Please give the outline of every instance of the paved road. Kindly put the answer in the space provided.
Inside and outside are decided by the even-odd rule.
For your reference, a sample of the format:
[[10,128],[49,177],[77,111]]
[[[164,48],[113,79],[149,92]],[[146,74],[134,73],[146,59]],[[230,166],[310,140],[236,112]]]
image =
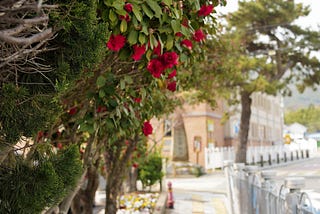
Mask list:
[[226,191],[226,180],[223,172],[216,172],[206,175],[202,176],[198,178],[182,178],[166,179],[172,182],[175,205],[174,203],[174,209],[167,209],[166,214],[171,214],[228,214]]
[[289,164],[285,166],[277,167],[267,170],[271,170],[276,171],[277,176],[275,180],[276,180],[277,185],[279,186],[284,183],[285,178],[288,177],[304,177],[305,179],[305,186],[302,190],[302,191],[307,193],[312,200],[313,204],[316,208],[320,208],[320,157],[318,154],[317,156],[310,159],[306,159],[292,163]]

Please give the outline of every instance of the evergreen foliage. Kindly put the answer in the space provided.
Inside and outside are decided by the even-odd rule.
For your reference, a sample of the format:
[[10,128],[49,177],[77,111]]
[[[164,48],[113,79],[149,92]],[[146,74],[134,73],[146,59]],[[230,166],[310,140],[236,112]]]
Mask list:
[[[43,152],[36,150],[32,159],[20,157],[20,156],[16,158],[16,164],[12,167],[0,167],[0,184],[1,188],[0,197],[0,213],[18,213],[20,214],[41,213],[45,207],[49,207],[58,203],[71,189],[75,187],[77,177],[82,173],[82,165],[80,161],[80,155],[77,146],[74,145],[60,151],[56,154],[52,154],[47,157],[41,157],[37,153],[41,154]],[[51,152],[47,148],[53,148],[49,145],[45,146],[47,152]]]
[[27,137],[31,137],[35,135],[36,131],[47,126],[49,122],[53,117],[54,112],[52,107],[55,106],[50,97],[43,94],[34,95],[30,93],[28,89],[10,84],[6,84],[1,87],[0,93],[0,121],[1,126],[0,130],[0,134],[5,142],[12,144],[16,143],[20,138],[22,136]]

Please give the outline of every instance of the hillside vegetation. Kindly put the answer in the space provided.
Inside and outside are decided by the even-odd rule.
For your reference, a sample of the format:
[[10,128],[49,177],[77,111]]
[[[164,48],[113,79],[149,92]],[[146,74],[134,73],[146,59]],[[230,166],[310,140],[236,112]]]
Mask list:
[[314,105],[310,105],[310,106],[306,108],[302,108],[297,110],[290,110],[285,113],[285,124],[291,124],[295,122],[297,122],[307,127],[308,129],[307,131],[310,133],[320,131],[320,107],[315,107]]

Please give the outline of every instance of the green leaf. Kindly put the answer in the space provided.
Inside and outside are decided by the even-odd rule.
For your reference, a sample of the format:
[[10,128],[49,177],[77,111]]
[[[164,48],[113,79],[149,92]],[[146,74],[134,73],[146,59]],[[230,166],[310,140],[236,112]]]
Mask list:
[[166,44],[166,48],[167,50],[171,50],[173,46],[174,42],[174,37],[172,35],[168,35],[167,38]]
[[116,107],[118,104],[116,100],[115,99],[111,99],[110,101],[109,99],[109,105],[113,107]]
[[106,95],[105,91],[101,89],[99,91],[99,96],[100,98],[104,98]]
[[147,92],[146,92],[145,88],[140,88],[141,96],[142,94],[142,99],[145,99],[146,97]]
[[116,10],[116,12],[117,14],[125,16],[127,13],[124,9],[124,6],[125,2],[123,1],[114,1],[112,5]]
[[112,7],[112,0],[104,0],[104,3],[105,5],[110,7],[111,5]]
[[142,4],[142,8],[145,14],[151,19],[153,18],[153,13],[151,9],[145,4]]
[[172,20],[171,22],[171,26],[175,34],[176,33],[181,31],[181,26],[180,21],[176,20]]
[[[127,40],[128,38],[128,42],[131,46],[132,45],[137,43],[138,32],[134,30],[131,30],[129,34]],[[140,40],[140,36],[139,34],[139,38]]]
[[157,1],[151,0],[146,0],[147,3],[150,7],[155,13],[155,17],[160,18],[162,13],[162,9],[161,8],[158,4]]
[[126,80],[122,79],[120,81],[120,88],[121,90],[125,89],[125,81]]
[[120,32],[123,32],[121,33],[126,32],[127,28],[127,24],[126,20],[123,19],[121,22],[120,27]]
[[94,128],[92,124],[84,123],[82,124],[80,124],[79,132],[80,131],[85,132],[89,132],[91,134],[95,133],[94,132]]
[[130,76],[125,76],[124,79],[128,84],[132,84],[133,82],[132,77]]
[[145,44],[146,42],[146,37],[143,33],[139,33],[139,38],[138,39],[141,44]]
[[118,20],[118,18],[114,11],[111,9],[109,12],[109,19],[112,21],[110,22],[114,22]]
[[187,37],[190,37],[191,33],[189,29],[183,26],[181,28],[181,33]]
[[163,0],[161,1],[167,5],[167,6],[171,6],[173,2],[171,1],[173,0]]
[[99,88],[104,86],[106,82],[106,78],[102,76],[99,76],[97,79],[96,83]]
[[133,7],[133,12],[138,21],[141,22],[142,20],[142,14],[138,8],[139,7]]
[[116,109],[116,113],[117,117],[119,117],[120,120],[121,118],[121,112],[118,106]]
[[123,110],[126,115],[129,115],[128,109],[125,107],[124,106]]
[[157,47],[158,43],[158,42],[154,35],[152,33],[150,36],[149,34],[149,38],[151,49],[152,49],[156,47]]
[[142,30],[141,30],[145,35],[149,35],[148,27],[145,25],[143,25],[142,28]]

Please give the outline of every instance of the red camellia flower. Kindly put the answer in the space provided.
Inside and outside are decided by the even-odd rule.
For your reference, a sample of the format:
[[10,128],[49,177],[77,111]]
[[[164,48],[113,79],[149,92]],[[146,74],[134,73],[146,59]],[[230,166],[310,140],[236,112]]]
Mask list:
[[178,59],[179,57],[177,53],[175,52],[167,52],[165,53],[161,56],[161,60],[165,68],[172,68],[173,66],[178,64]]
[[189,27],[189,20],[185,18],[182,20],[181,26],[182,25],[185,27]]
[[126,38],[122,35],[118,34],[120,35],[111,35],[111,36],[108,42],[107,41],[107,46],[110,50],[118,52],[116,51],[118,51],[124,46],[126,42]]
[[157,78],[161,78],[160,77],[164,70],[165,69],[162,63],[159,59],[153,59],[151,60],[150,60],[147,66],[147,70],[151,73],[153,77]]
[[205,35],[201,29],[198,29],[198,31],[197,29],[193,35],[193,39],[198,42],[199,42],[205,39]]
[[131,13],[133,9],[133,8],[132,4],[128,3],[124,5],[124,9],[129,13]]
[[151,134],[152,134],[153,130],[153,128],[149,121],[145,121],[147,122],[144,122],[142,130],[144,135],[147,136]]
[[37,134],[37,136],[36,141],[42,140],[41,139],[44,135],[43,131],[39,131]]
[[161,45],[159,41],[157,47],[156,46],[153,50],[153,54],[160,56],[161,54]]
[[133,48],[134,52],[132,56],[132,58],[136,61],[140,60],[142,56],[145,52],[146,50],[145,45],[140,45],[142,46],[137,45],[133,45]]
[[135,168],[138,168],[139,164],[138,166],[138,163],[133,163],[133,165],[131,165]]
[[96,112],[99,113],[105,112],[107,109],[105,106],[98,106]]
[[182,45],[191,50],[193,45],[192,46],[192,41],[188,40],[189,39],[185,39],[181,41],[181,45]]
[[142,98],[134,98],[134,102],[139,103],[141,102]]
[[131,19],[129,15],[128,14],[124,15],[126,16],[120,15],[119,19],[120,17],[120,20],[125,20],[126,22],[130,22]]
[[198,16],[208,16],[213,10],[213,5],[202,5],[199,11],[198,12]]
[[60,143],[57,143],[57,147],[58,149],[62,149],[63,147],[62,143],[58,142]]
[[77,112],[77,107],[74,107],[70,109],[68,113],[70,114],[68,115],[75,115]]
[[169,74],[167,79],[171,79],[176,76],[176,70],[174,70]]
[[178,32],[174,35],[178,37],[182,37],[184,35],[180,32]]
[[167,89],[173,92],[176,91],[176,81],[174,81],[167,84]]

